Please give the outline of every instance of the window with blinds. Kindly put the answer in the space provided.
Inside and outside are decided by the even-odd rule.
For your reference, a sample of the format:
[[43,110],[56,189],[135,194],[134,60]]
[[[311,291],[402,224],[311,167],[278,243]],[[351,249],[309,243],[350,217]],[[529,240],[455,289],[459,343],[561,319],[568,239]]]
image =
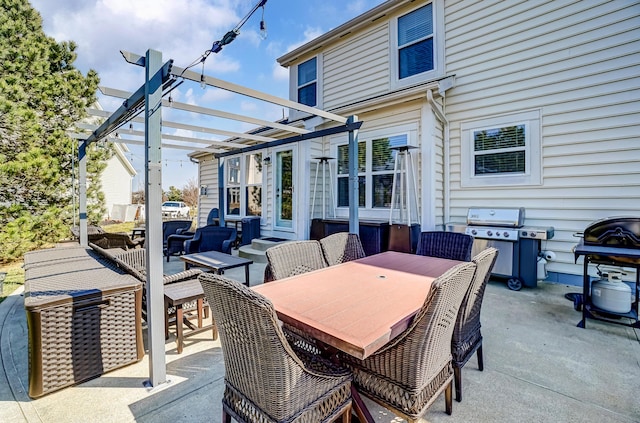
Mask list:
[[399,79],[405,78],[425,72],[430,71],[434,69],[434,40],[433,7],[431,3],[398,18],[397,29],[398,63],[398,75]]
[[530,185],[538,185],[542,183],[541,156],[540,110],[531,110],[466,122],[461,122],[461,133],[462,149],[461,184],[466,187]]
[[298,94],[297,99],[299,103],[314,107],[317,105],[317,59],[315,57],[307,61],[298,65],[297,70],[297,90]]
[[474,146],[474,175],[495,174],[524,174],[526,171],[525,151],[526,147],[525,134],[525,124],[475,131],[473,136]]

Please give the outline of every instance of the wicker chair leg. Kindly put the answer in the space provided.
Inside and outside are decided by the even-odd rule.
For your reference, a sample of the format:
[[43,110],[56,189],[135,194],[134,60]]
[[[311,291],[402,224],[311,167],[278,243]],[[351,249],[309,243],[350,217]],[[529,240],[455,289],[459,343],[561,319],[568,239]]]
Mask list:
[[483,360],[482,345],[480,345],[477,350],[477,353],[478,367],[480,371],[483,371],[484,367],[483,364]]
[[342,415],[342,422],[345,423],[351,423],[351,417],[352,409],[351,404],[345,411]]
[[222,414],[222,422],[225,423],[231,423],[231,414],[230,416],[224,408],[223,407]]
[[462,387],[461,372],[462,368],[460,367],[454,367],[454,379],[455,383],[456,399],[457,402],[461,402],[462,396]]
[[453,381],[452,381],[450,382],[449,382],[445,390],[445,410],[447,414],[448,415],[452,415],[452,387]]

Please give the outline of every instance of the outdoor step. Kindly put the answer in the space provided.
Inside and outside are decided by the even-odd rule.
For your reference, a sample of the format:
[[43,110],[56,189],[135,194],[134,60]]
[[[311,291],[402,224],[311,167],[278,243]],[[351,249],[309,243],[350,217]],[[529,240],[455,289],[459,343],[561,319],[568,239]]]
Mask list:
[[238,256],[244,258],[251,260],[255,263],[266,263],[267,261],[266,255],[264,250],[255,249],[250,245],[241,246],[238,250]]
[[251,248],[257,250],[265,251],[269,248],[281,242],[286,241],[284,240],[280,240],[276,238],[268,239],[262,239],[256,238],[252,240],[250,247]]

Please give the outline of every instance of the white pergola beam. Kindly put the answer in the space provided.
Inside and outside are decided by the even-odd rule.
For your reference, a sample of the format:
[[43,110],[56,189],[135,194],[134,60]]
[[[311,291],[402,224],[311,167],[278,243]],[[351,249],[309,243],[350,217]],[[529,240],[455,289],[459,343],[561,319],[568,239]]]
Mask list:
[[[205,127],[185,124],[163,120],[163,126],[178,129],[191,130],[189,131],[225,136],[231,138],[238,138],[251,140],[261,142],[269,142],[277,140],[276,138],[268,137],[247,133],[242,133]],[[86,110],[91,116],[102,117],[109,117],[113,112],[90,108]],[[144,123],[144,119],[140,117],[136,117],[130,121],[142,124]]]
[[[305,129],[277,123],[228,112],[192,105],[185,103],[173,101],[163,100],[161,104],[165,107],[169,107],[180,110],[223,118],[231,120],[240,121],[257,125],[279,129],[289,132],[301,134],[311,133],[311,131]],[[99,89],[104,95],[126,99],[130,97],[130,93],[126,91],[100,86]]]
[[[201,83],[202,82],[212,86],[267,102],[279,105],[322,117],[344,124],[347,122],[347,118],[339,115],[282,98],[246,87],[188,70],[173,65],[171,69],[171,74],[175,76]],[[121,51],[121,53],[128,62],[139,64],[144,63],[144,57],[131,52]]]
[[[225,148],[243,148],[247,146],[244,144],[234,143],[218,140],[211,140],[199,138],[187,137],[168,134],[162,134],[162,139],[195,143],[198,143]],[[144,132],[126,128],[123,128],[119,131],[115,131],[120,135],[125,134],[144,137]],[[75,125],[80,129],[95,130],[98,126],[84,123],[79,123]]]

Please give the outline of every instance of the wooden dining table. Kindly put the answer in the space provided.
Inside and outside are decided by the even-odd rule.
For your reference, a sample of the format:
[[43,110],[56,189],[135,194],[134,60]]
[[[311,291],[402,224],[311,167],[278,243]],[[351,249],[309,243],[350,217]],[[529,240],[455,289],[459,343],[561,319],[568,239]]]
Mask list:
[[[406,329],[422,306],[430,290],[433,281],[448,270],[461,262],[453,260],[389,251],[261,285],[252,288],[271,301],[280,320],[303,331],[323,343],[362,360],[374,353]],[[371,417],[356,391],[352,388],[355,409],[361,419],[369,422]]]

